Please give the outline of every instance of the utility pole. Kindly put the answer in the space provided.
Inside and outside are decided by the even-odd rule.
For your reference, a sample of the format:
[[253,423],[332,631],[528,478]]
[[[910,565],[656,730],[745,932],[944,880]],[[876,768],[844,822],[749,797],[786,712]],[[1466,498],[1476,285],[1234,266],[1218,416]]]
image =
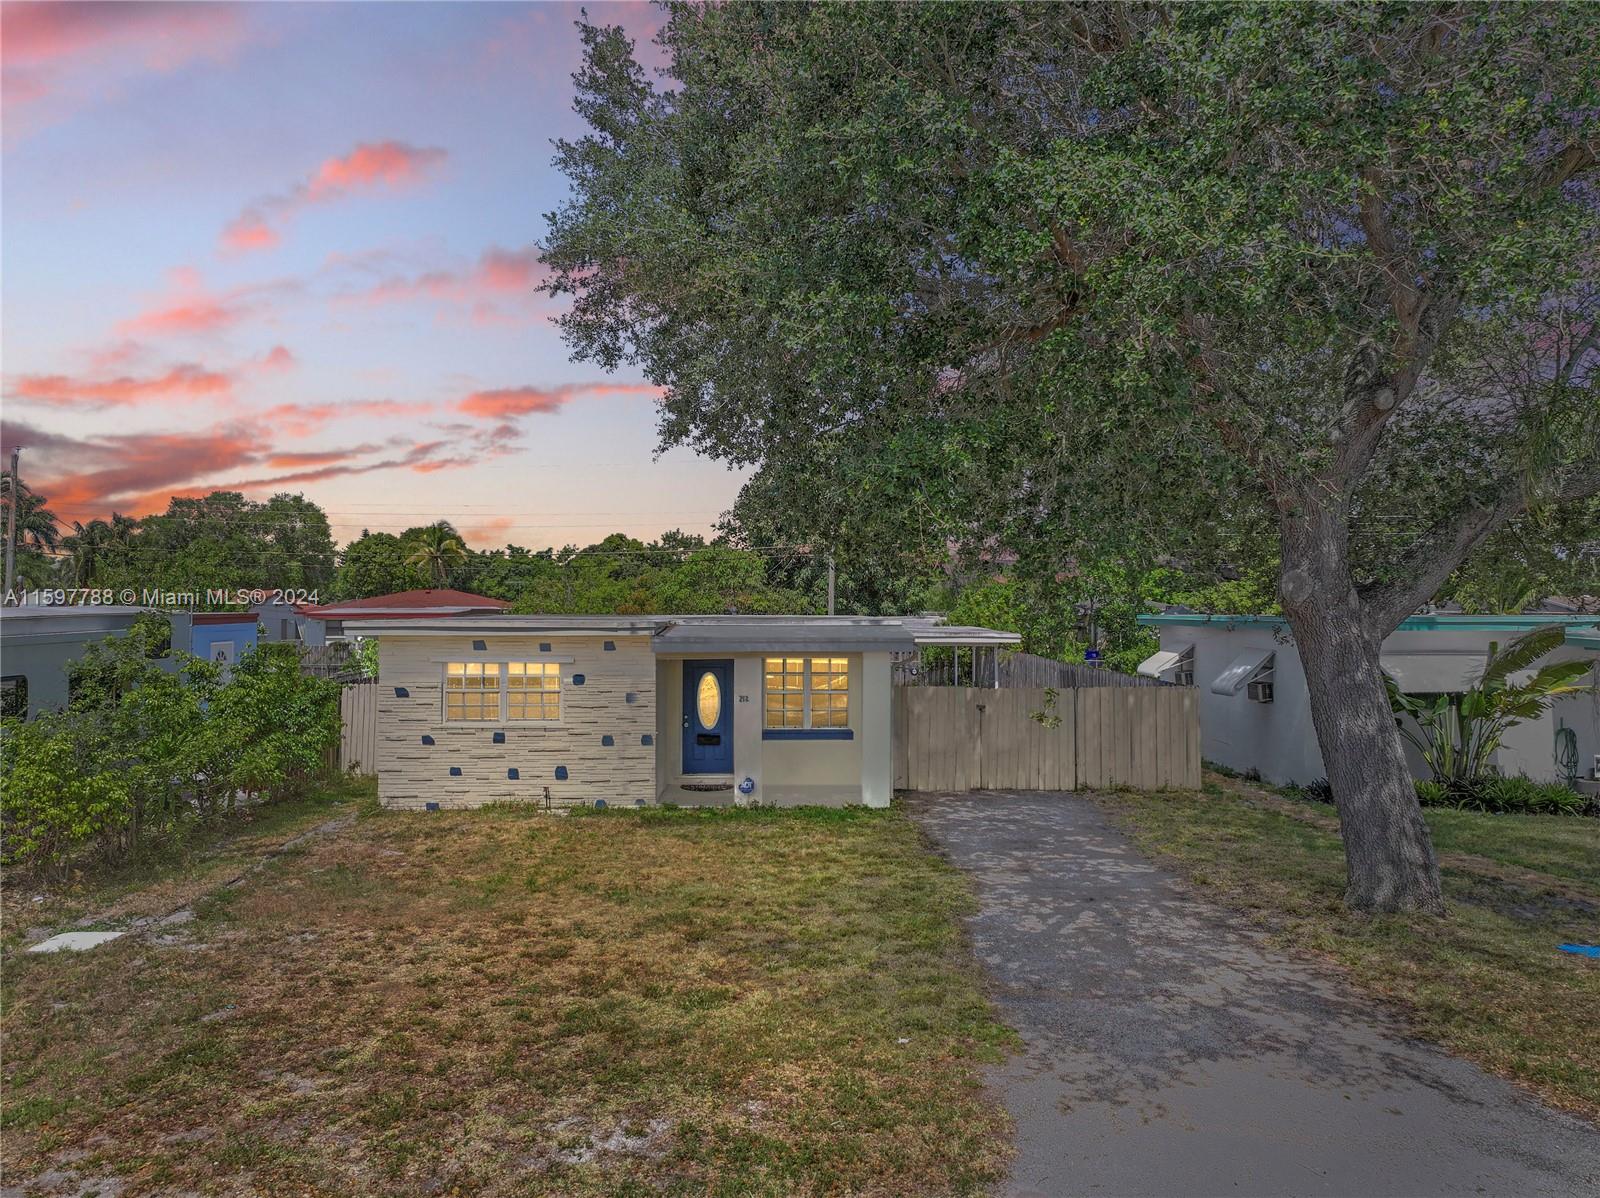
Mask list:
[[19,475],[20,447],[14,447],[11,455],[9,500],[4,558],[4,603],[10,603],[14,579],[14,566],[17,514],[20,498],[19,485]]
[[835,584],[836,580],[835,569],[835,561],[831,551],[827,557],[827,613],[830,617],[835,614]]

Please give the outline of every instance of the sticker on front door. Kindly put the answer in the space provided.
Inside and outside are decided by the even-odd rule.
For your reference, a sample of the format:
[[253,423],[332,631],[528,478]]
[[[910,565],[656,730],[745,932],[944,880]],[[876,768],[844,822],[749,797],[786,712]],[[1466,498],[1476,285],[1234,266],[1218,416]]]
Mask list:
[[685,661],[683,675],[683,737],[682,770],[683,774],[727,774],[733,771],[732,716],[729,691],[732,672],[732,661]]

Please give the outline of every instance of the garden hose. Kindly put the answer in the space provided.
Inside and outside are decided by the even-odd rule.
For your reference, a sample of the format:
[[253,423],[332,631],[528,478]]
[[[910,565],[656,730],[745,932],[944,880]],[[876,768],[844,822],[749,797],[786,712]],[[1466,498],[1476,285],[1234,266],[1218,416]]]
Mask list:
[[1553,757],[1559,776],[1570,785],[1575,783],[1578,773],[1578,750],[1576,730],[1563,724],[1557,727],[1555,732]]

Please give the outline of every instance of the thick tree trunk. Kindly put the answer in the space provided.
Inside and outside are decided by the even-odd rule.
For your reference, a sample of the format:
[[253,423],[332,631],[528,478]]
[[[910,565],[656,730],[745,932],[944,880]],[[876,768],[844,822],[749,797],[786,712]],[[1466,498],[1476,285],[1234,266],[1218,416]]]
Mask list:
[[1384,632],[1370,628],[1345,562],[1343,529],[1326,512],[1319,518],[1294,522],[1293,536],[1286,536],[1281,596],[1306,677],[1313,721],[1338,814],[1347,863],[1346,905],[1358,911],[1444,913],[1437,861],[1390,708],[1378,658]]

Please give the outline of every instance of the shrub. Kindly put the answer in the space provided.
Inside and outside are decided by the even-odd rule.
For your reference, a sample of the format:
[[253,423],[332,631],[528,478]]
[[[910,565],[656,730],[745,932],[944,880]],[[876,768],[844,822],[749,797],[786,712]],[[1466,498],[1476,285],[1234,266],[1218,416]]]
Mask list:
[[1544,783],[1522,776],[1481,775],[1472,779],[1450,783],[1424,781],[1416,783],[1419,800],[1424,806],[1440,806],[1463,810],[1493,813],[1571,815],[1581,814],[1586,806],[1585,798],[1562,783]]
[[244,656],[225,685],[217,666],[186,654],[175,654],[171,670],[152,658],[144,637],[132,635],[94,646],[70,672],[74,697],[68,709],[27,723],[6,722],[0,750],[0,817],[5,835],[0,857],[4,863],[60,871],[77,855],[112,861],[137,850],[151,837],[172,835],[187,823],[230,810],[237,794],[269,800],[297,793],[315,776],[339,734],[339,683],[302,674],[293,645],[266,645]]
[[94,725],[62,715],[46,714],[31,722],[6,721],[0,735],[0,820],[4,826],[4,862],[33,864],[52,874],[63,871],[72,857],[86,845],[96,844],[107,856],[116,852],[132,814],[131,787],[127,774],[116,768]]
[[1329,804],[1334,802],[1330,783],[1325,777],[1303,784],[1291,783],[1283,788],[1283,793],[1288,797],[1305,801]]

